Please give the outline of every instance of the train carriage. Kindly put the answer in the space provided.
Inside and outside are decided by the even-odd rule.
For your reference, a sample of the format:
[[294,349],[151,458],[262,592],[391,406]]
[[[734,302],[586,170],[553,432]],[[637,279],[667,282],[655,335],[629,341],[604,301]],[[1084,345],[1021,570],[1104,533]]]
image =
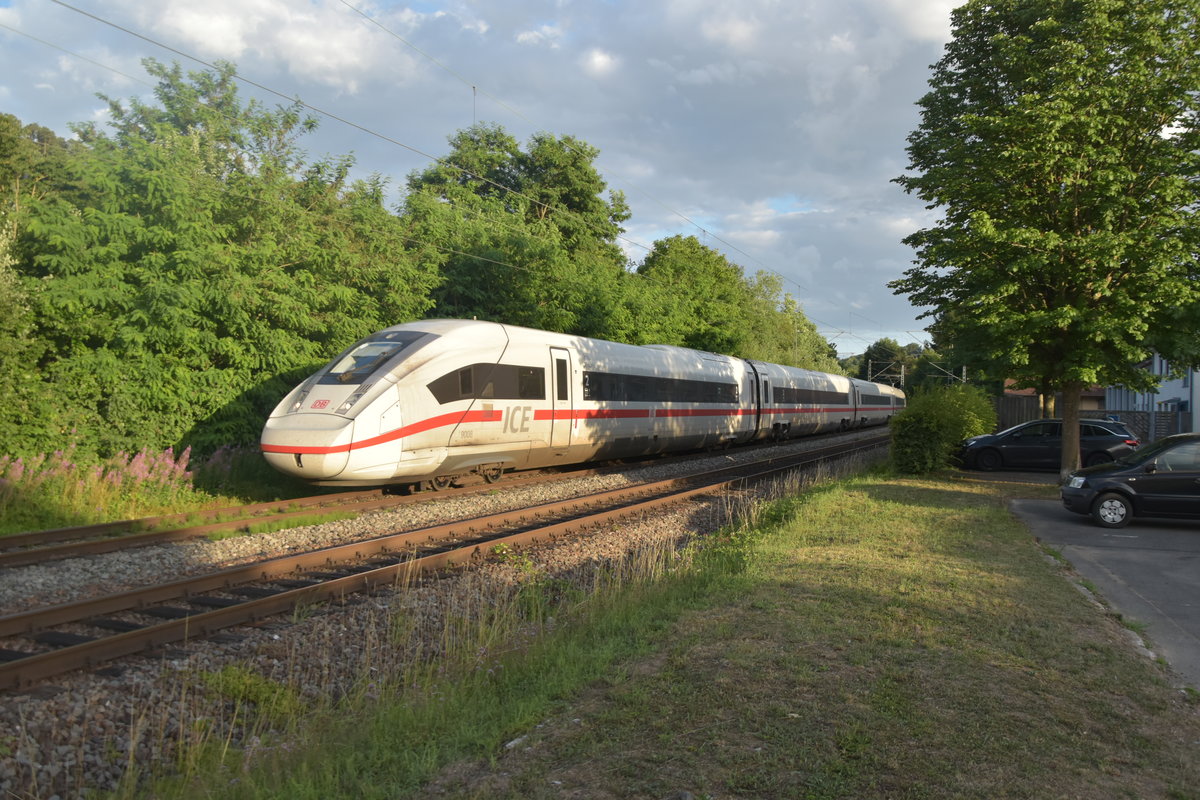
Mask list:
[[875,384],[858,385],[843,377],[670,346],[635,346],[480,321],[433,320],[394,326],[356,343],[286,396],[266,422],[261,439],[264,456],[278,470],[317,484],[370,485],[432,481],[438,486],[471,471],[493,481],[504,470],[717,446],[885,421],[874,408],[858,409],[859,397],[883,397]]

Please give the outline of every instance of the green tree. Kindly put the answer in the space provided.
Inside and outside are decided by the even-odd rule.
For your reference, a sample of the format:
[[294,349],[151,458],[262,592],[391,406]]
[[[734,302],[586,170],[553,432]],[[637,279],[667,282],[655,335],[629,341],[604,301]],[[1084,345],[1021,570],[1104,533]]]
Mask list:
[[616,242],[629,211],[619,192],[604,200],[605,183],[592,163],[599,152],[571,137],[556,138],[546,133],[531,137],[526,150],[499,126],[480,124],[452,135],[449,154],[427,169],[409,175],[403,213],[415,239],[446,254],[442,266],[443,283],[435,295],[437,315],[484,318],[552,330],[621,339],[628,335],[630,326],[623,299],[625,277],[624,258]]
[[729,262],[722,254],[703,245],[695,237],[678,235],[657,241],[637,270],[645,289],[636,317],[642,320],[641,341],[683,346],[725,354],[743,354],[751,344],[750,324],[747,314],[754,298],[740,267]]
[[75,145],[59,137],[48,129],[36,124],[23,125],[18,118],[10,114],[0,114],[0,205],[10,214],[15,215],[21,212],[24,198],[40,196],[61,186],[61,165],[65,157]]
[[836,357],[836,351],[804,314],[795,298],[783,292],[781,278],[774,273],[758,272],[747,281],[748,305],[744,312],[748,325],[748,333],[741,350],[737,355],[819,371],[838,373],[841,369]]
[[884,337],[872,343],[864,353],[858,367],[857,378],[900,386],[908,376],[914,360],[911,353],[891,337]]
[[5,307],[0,319],[0,374],[4,375],[9,385],[8,397],[0,409],[0,454],[25,455],[36,453],[41,445],[71,431],[74,420],[56,409],[55,397],[40,377],[38,369],[47,351],[47,344],[38,334],[37,308],[41,282],[20,272],[16,246],[31,201],[48,196],[62,187],[63,164],[74,146],[40,125],[23,123],[13,115],[0,113],[0,298],[4,299]]
[[1135,367],[1154,346],[1178,362],[1196,360],[1198,177],[1200,173],[1200,52],[1195,45],[1199,19],[1197,0],[972,0],[952,13],[953,37],[933,72],[930,92],[920,100],[922,122],[909,138],[910,173],[897,181],[943,214],[936,224],[904,239],[916,249],[917,265],[891,286],[927,310],[961,355],[1025,385],[1064,391],[1063,473],[1077,466],[1079,399],[1081,388],[1097,383],[1147,387],[1154,379]]

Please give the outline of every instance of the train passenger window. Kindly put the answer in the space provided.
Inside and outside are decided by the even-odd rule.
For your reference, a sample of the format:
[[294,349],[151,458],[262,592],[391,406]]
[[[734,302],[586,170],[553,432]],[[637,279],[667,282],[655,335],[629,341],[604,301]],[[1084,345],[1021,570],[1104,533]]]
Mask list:
[[778,387],[774,388],[774,402],[780,404],[793,404],[800,405],[804,404],[819,405],[831,404],[842,405],[848,404],[848,396],[846,392],[840,392],[829,390],[809,389],[790,387]]
[[568,371],[568,365],[566,359],[555,359],[556,375],[556,385],[557,399],[564,401],[569,400]]
[[545,372],[543,368],[512,365],[479,363],[449,373],[429,383],[427,387],[440,404],[466,399],[545,399]]
[[518,393],[518,399],[545,399],[545,385],[544,370],[540,368],[528,367],[517,367]]
[[739,400],[737,384],[717,382],[587,371],[583,374],[584,400],[599,401],[709,403],[736,404]]

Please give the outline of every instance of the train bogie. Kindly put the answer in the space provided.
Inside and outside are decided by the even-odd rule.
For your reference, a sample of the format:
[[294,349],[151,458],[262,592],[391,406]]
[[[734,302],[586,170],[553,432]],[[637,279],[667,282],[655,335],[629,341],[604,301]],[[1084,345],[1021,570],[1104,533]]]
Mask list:
[[[419,482],[476,472],[492,481],[505,469],[536,467],[741,443],[885,421],[882,388],[842,377],[676,347],[628,345],[479,321],[434,320],[395,326],[353,345],[282,400],[263,428],[262,449],[269,462],[281,471],[315,483],[358,485]],[[861,397],[881,402],[859,405]]]

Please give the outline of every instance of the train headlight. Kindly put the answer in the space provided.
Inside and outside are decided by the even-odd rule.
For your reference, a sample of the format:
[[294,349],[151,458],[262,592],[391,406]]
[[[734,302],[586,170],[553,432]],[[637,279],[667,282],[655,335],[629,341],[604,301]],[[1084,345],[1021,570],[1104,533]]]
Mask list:
[[289,409],[289,413],[294,413],[300,410],[309,392],[308,388],[303,388],[298,393],[295,400]]
[[347,414],[355,404],[373,387],[373,383],[360,386],[356,392],[351,395],[337,408],[335,413],[340,414]]
[[315,382],[311,379],[301,384],[297,389],[295,399],[289,408],[288,413],[294,413],[300,411]]

